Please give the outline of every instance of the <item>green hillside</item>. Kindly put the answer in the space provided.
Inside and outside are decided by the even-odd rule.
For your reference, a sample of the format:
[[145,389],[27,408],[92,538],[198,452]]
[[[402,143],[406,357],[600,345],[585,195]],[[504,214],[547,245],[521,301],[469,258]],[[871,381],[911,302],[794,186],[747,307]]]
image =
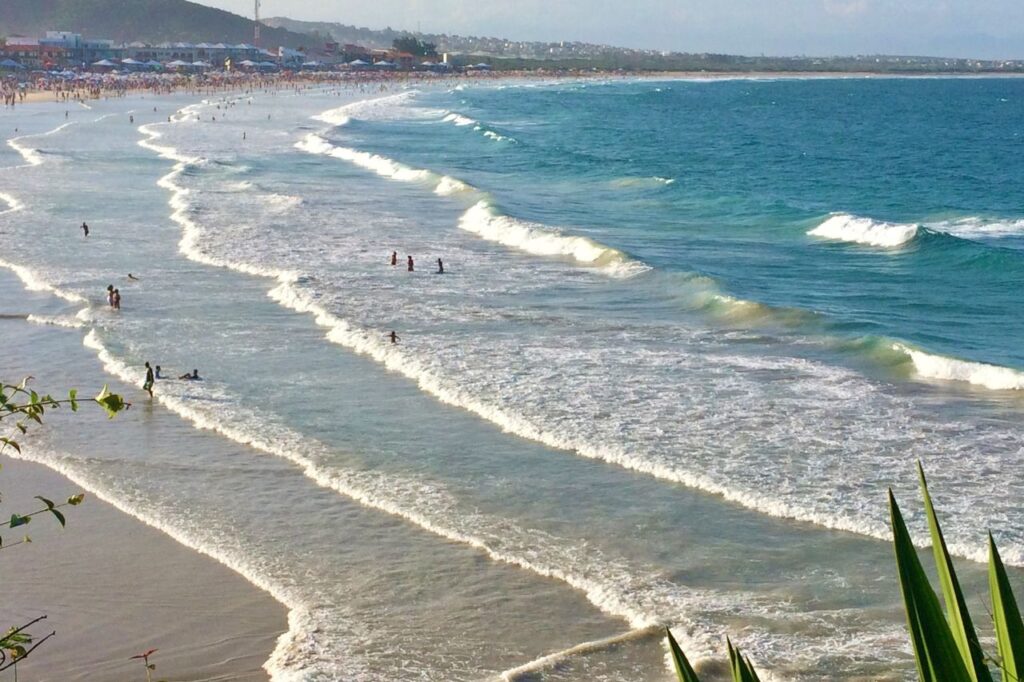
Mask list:
[[[92,38],[106,38],[121,42],[141,41],[149,43],[170,42],[253,43],[253,23],[251,19],[184,0],[0,0],[0,36],[17,35],[38,36],[49,30],[63,30],[77,32]],[[288,46],[293,48],[311,45],[311,37],[281,28],[263,27],[260,47]]]

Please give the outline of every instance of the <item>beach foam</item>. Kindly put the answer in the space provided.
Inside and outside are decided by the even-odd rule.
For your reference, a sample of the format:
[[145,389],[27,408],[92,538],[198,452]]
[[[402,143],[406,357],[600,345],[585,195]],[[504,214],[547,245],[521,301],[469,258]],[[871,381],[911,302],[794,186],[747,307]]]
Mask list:
[[918,350],[901,343],[894,343],[892,348],[909,356],[912,360],[917,374],[923,378],[962,382],[993,390],[1024,390],[1024,372],[1006,367],[957,359]]
[[827,239],[890,248],[899,247],[911,241],[917,236],[919,228],[917,225],[887,223],[848,214],[837,214],[830,217],[818,226],[806,234]]
[[513,218],[503,214],[487,199],[481,199],[460,218],[459,227],[488,240],[535,255],[551,257],[566,257],[580,265],[595,267],[614,277],[631,277],[651,269],[641,262],[631,259],[620,251],[600,244],[585,237],[568,235],[544,225]]

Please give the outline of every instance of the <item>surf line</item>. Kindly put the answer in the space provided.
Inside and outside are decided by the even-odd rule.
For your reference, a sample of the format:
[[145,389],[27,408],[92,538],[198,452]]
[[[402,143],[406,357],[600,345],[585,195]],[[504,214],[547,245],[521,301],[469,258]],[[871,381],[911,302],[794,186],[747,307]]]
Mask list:
[[[884,541],[889,541],[889,529],[885,523],[857,517],[822,516],[784,499],[767,497],[762,491],[738,489],[698,471],[691,471],[676,465],[635,456],[628,448],[616,445],[598,444],[560,434],[483,398],[469,394],[445,381],[413,359],[375,337],[369,330],[363,330],[332,314],[303,295],[299,287],[300,273],[230,262],[208,254],[198,246],[203,230],[189,217],[188,190],[174,182],[190,163],[202,163],[201,159],[186,158],[173,148],[159,146],[152,142],[161,135],[148,125],[139,129],[151,139],[139,144],[177,162],[173,170],[157,183],[173,192],[170,204],[175,210],[171,218],[180,224],[184,233],[178,249],[195,262],[277,280],[277,285],[268,295],[284,306],[300,312],[312,314],[317,324],[328,329],[326,337],[331,342],[373,359],[386,368],[410,379],[422,390],[443,403],[466,410],[512,434],[563,451],[714,495],[751,510],[773,517],[807,522],[821,527],[844,531]],[[985,562],[985,551],[956,546],[953,553],[973,561]]]
[[[401,518],[431,533],[466,545],[481,551],[494,561],[519,567],[543,577],[554,578],[582,592],[595,607],[612,616],[625,619],[634,630],[660,625],[658,618],[644,611],[630,596],[631,590],[613,582],[599,581],[569,572],[558,561],[548,562],[525,553],[512,553],[491,546],[486,538],[468,529],[448,525],[432,517],[429,512],[402,504],[360,484],[360,480],[352,475],[325,469],[304,453],[309,447],[286,447],[279,442],[238,428],[233,423],[211,418],[178,398],[157,394],[157,401],[200,428],[212,430],[232,440],[295,463],[314,482],[370,508]],[[200,160],[154,142],[161,135],[150,126],[139,129],[150,139],[139,141],[140,145],[176,162],[172,170],[157,183],[173,193],[169,204],[174,210],[172,217],[186,233],[179,244],[179,251],[188,259],[207,265],[278,280],[278,286],[268,293],[271,298],[294,310],[314,313],[319,324],[332,328],[328,338],[375,358],[389,367],[399,366],[410,377],[416,376],[409,361],[400,357],[389,347],[374,342],[370,332],[352,327],[304,297],[296,287],[300,277],[293,271],[259,268],[211,256],[200,249],[197,243],[203,232],[201,227],[189,217],[188,190],[174,182],[189,165]],[[85,345],[96,350],[108,372],[126,381],[134,379],[129,368],[111,355],[94,331],[87,335]],[[706,642],[693,640],[690,648],[696,651],[707,649]],[[663,603],[669,607],[674,601],[665,598]],[[650,589],[660,589],[653,582]]]
[[[552,543],[535,544],[537,531],[528,532],[503,519],[492,521],[481,515],[457,516],[461,523],[439,518],[429,503],[421,501],[424,484],[422,480],[328,467],[319,463],[330,450],[326,446],[284,427],[266,436],[248,424],[250,416],[245,410],[225,416],[209,412],[179,396],[157,393],[157,402],[198,428],[215,432],[235,442],[292,463],[314,484],[350,499],[364,507],[396,517],[432,534],[477,550],[493,561],[523,569],[538,576],[557,580],[577,590],[601,612],[626,621],[632,630],[626,637],[631,640],[633,632],[660,628],[669,623],[682,626],[686,646],[700,662],[713,656],[714,644],[723,633],[714,628],[696,633],[691,630],[695,624],[682,613],[688,608],[699,608],[705,594],[660,579],[652,572],[646,580],[637,570],[624,567],[597,554],[593,555],[592,569],[581,572],[567,569],[578,557],[571,544],[554,537]],[[128,383],[137,378],[131,367],[111,354],[93,329],[84,340],[84,345],[96,351],[98,358],[108,373]],[[441,489],[427,498],[441,497],[442,510],[457,504]],[[657,604],[673,614],[669,617],[650,612],[649,604]],[[490,539],[494,535],[505,539],[498,548]],[[292,633],[291,642],[309,633]]]

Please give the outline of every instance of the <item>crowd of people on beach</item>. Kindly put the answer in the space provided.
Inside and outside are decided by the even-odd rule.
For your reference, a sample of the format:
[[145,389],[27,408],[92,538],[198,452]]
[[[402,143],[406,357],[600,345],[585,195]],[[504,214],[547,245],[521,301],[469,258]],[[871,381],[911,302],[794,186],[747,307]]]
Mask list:
[[[515,78],[540,75],[526,72],[480,72],[449,74],[397,71],[285,71],[274,73],[231,71],[211,71],[203,73],[154,72],[118,73],[95,73],[87,72],[36,72],[17,79],[0,80],[0,88],[5,106],[12,107],[33,95],[50,94],[56,102],[80,102],[107,97],[123,97],[133,94],[165,95],[175,93],[207,95],[236,90],[254,92],[337,84],[345,84],[366,88],[401,84],[457,82]],[[578,77],[592,74],[572,72],[545,75],[565,77],[571,75]]]

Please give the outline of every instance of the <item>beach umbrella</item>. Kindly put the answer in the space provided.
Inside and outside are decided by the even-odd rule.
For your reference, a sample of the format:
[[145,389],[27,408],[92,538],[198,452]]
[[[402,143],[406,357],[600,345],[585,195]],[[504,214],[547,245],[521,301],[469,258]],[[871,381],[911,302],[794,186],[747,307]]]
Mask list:
[[96,62],[92,64],[92,66],[107,67],[114,67],[117,65],[109,60],[105,59]]
[[167,66],[176,68],[180,67],[191,66],[191,64],[187,62],[179,60],[175,60],[167,64]]
[[121,60],[122,65],[134,66],[143,65],[143,62],[136,60],[132,58],[128,58]]
[[266,62],[262,62],[258,65],[262,68],[276,68],[277,66],[278,65],[272,62],[264,61]]
[[252,67],[257,66],[257,63],[251,60],[245,60],[239,63],[240,66],[248,67]]
[[153,60],[148,61],[144,64],[148,67],[156,69],[157,68],[163,68],[163,66],[161,62]]
[[191,64],[191,66],[200,67],[209,67],[212,65],[211,64],[201,61],[196,61]]
[[367,66],[368,64],[367,62],[362,60],[357,59],[350,62],[349,63],[350,66]]
[[19,63],[11,59],[5,59],[0,62],[0,68],[9,69],[25,69],[26,67]]
[[383,61],[377,62],[373,65],[376,67],[390,67],[394,66],[394,64],[385,60]]

